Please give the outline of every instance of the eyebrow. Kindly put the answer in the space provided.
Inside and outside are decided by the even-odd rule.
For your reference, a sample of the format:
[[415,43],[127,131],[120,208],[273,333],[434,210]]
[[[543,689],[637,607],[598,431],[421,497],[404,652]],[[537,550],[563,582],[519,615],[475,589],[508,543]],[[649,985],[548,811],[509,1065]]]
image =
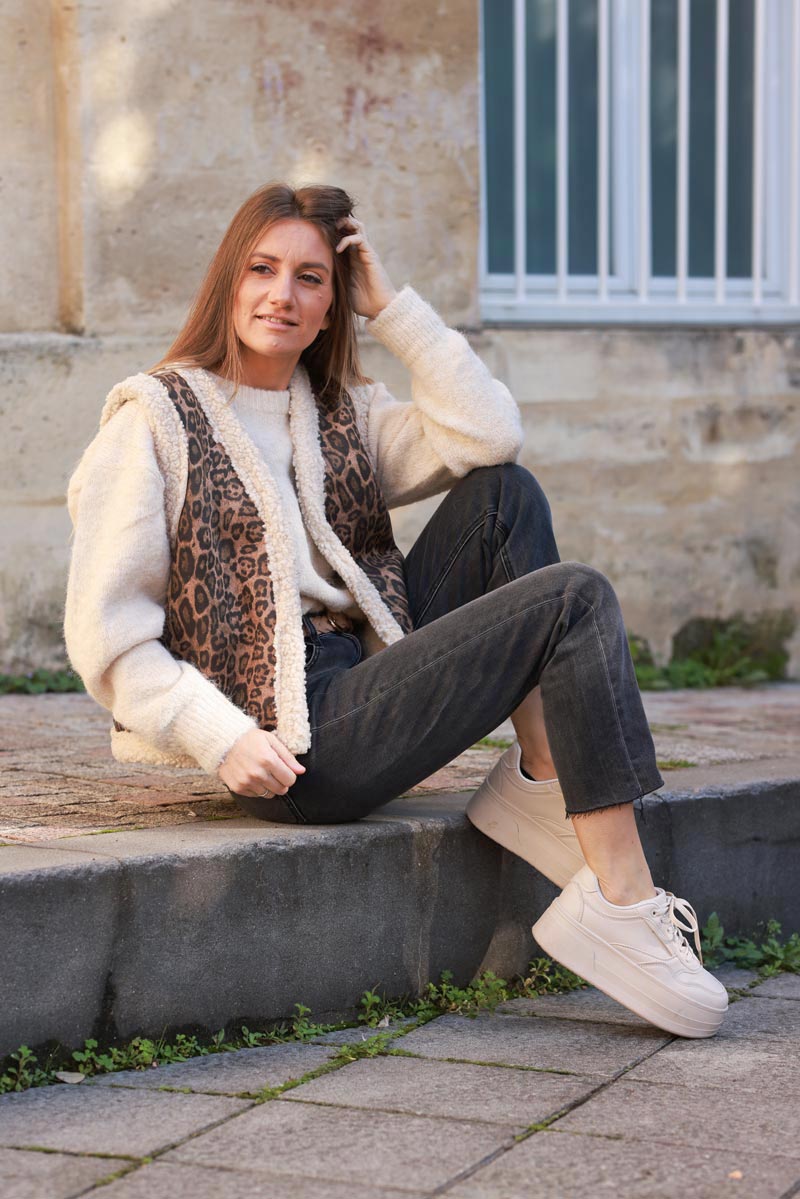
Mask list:
[[[310,267],[323,270],[329,273],[329,269],[326,264],[317,262],[303,262],[298,265],[298,269],[302,269]],[[251,260],[262,259],[274,262],[279,262],[280,260],[278,256],[259,253],[255,253],[251,256]]]

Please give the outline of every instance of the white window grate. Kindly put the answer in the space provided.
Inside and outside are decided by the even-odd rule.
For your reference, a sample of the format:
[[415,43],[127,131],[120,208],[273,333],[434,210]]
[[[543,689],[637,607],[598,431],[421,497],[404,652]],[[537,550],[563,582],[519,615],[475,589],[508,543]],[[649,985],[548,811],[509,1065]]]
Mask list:
[[800,0],[540,0],[481,0],[481,301],[484,320],[549,322],[782,323],[800,319]]

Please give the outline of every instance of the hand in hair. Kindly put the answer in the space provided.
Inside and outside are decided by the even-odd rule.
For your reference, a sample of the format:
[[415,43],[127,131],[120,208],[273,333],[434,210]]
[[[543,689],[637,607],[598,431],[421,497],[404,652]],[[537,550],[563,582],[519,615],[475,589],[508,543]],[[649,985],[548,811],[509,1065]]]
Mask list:
[[336,252],[341,253],[349,247],[353,250],[350,257],[351,265],[351,302],[356,314],[373,319],[395,296],[396,292],[376,252],[368,240],[362,222],[351,215],[337,220],[337,226],[352,230],[336,245]]
[[257,797],[265,794],[282,795],[295,783],[298,775],[305,772],[305,766],[301,764],[273,732],[259,729],[251,729],[238,738],[228,752],[216,772],[221,781],[235,794]]

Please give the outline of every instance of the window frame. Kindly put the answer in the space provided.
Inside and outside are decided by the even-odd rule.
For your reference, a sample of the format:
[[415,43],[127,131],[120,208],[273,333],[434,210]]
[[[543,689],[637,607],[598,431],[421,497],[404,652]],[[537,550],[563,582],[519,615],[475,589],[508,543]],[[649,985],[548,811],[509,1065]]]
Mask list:
[[599,299],[599,274],[567,275],[566,296],[558,298],[557,275],[526,274],[523,298],[516,295],[516,276],[488,272],[488,210],[486,188],[485,73],[484,3],[479,0],[479,116],[480,189],[479,298],[483,323],[524,324],[650,323],[689,324],[794,323],[800,319],[800,303],[790,301],[790,258],[786,244],[792,191],[791,170],[800,171],[800,152],[791,153],[791,138],[798,135],[791,118],[791,101],[798,88],[792,73],[800,70],[800,0],[764,6],[764,116],[761,302],[753,301],[753,278],[725,278],[723,302],[715,300],[715,276],[686,277],[686,300],[677,300],[677,276],[652,276],[647,263],[647,296],[637,293],[640,210],[638,188],[641,171],[639,111],[636,101],[641,86],[640,53],[641,23],[651,6],[641,0],[609,0],[609,123],[613,125],[609,178],[619,182],[609,188],[609,222],[618,271],[607,275],[607,299]]

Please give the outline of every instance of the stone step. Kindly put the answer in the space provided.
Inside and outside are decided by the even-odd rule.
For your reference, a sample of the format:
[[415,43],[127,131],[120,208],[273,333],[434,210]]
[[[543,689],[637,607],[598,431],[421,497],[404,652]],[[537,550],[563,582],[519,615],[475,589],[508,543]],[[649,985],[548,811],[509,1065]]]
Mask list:
[[[0,1054],[53,1039],[73,1048],[91,1034],[102,1040],[287,1018],[298,1001],[310,1007],[316,1021],[350,1016],[367,987],[393,996],[418,992],[448,968],[460,985],[485,968],[509,978],[538,953],[529,928],[557,892],[552,883],[476,831],[463,814],[469,791],[399,799],[359,823],[334,826],[271,826],[246,817],[4,845],[0,850]],[[637,819],[656,882],[693,903],[702,924],[715,909],[728,932],[750,932],[769,918],[781,920],[785,935],[800,928],[800,891],[797,886],[800,833],[800,757],[672,770],[667,787],[637,803]]]

